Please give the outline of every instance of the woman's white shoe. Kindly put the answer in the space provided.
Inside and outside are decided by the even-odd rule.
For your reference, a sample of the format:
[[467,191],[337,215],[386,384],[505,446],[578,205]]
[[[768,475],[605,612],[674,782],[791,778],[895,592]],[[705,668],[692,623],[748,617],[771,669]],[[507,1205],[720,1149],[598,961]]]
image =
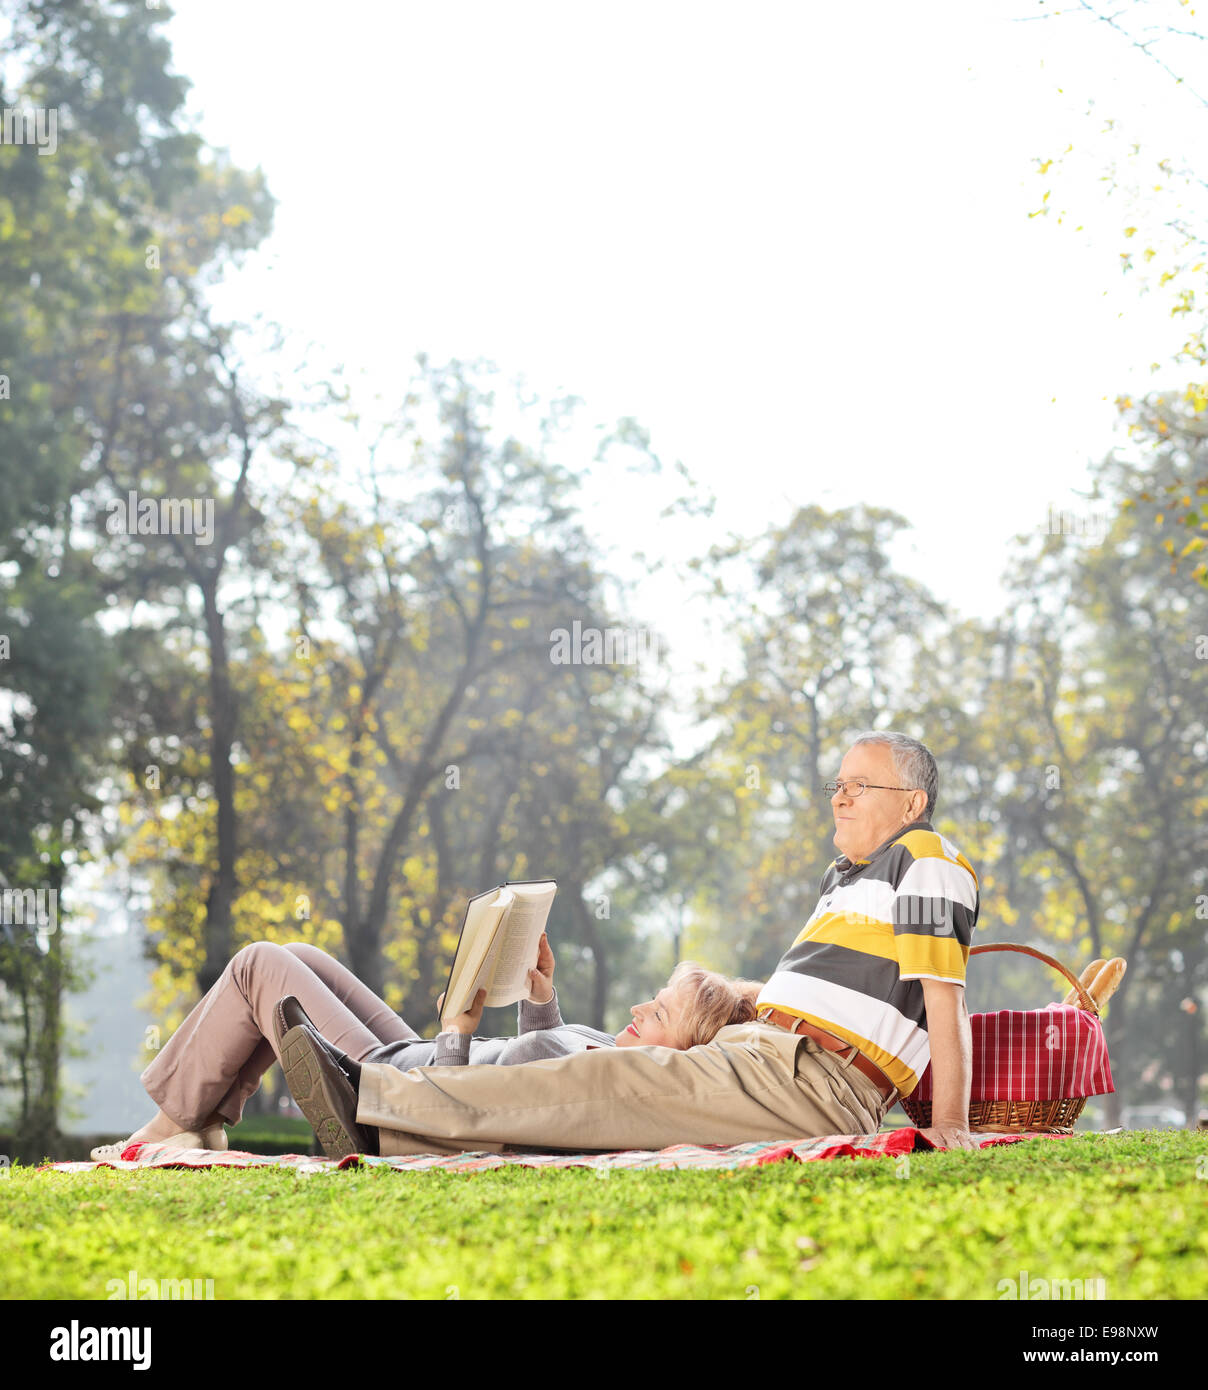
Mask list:
[[159,1139],[136,1141],[129,1139],[119,1144],[100,1145],[90,1150],[90,1159],[95,1162],[120,1160],[122,1152],[135,1142],[161,1144],[179,1148],[219,1151],[227,1151],[228,1143],[224,1126],[216,1125],[201,1131],[184,1131]]

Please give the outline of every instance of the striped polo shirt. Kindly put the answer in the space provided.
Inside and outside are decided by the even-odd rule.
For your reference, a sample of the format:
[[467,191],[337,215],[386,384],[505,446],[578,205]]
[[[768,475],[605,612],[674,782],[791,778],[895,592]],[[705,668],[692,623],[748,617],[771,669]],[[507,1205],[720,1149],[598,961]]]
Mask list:
[[926,821],[916,821],[897,832],[866,859],[837,858],[823,875],[818,906],[759,994],[758,1008],[772,1007],[807,1021],[854,1044],[888,1076],[903,1096],[913,1092],[930,1059],[922,979],[931,979],[964,984],[971,937],[979,912],[978,880],[970,862]]

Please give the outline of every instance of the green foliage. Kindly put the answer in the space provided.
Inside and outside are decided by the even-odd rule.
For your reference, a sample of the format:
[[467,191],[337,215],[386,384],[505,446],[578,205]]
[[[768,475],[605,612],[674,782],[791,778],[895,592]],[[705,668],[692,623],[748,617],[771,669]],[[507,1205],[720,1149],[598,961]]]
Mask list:
[[[216,491],[206,464],[223,456],[232,427],[214,388],[226,379],[228,345],[201,308],[198,290],[206,264],[222,265],[265,233],[270,209],[260,176],[245,176],[221,156],[203,161],[199,138],[178,128],[186,83],[167,72],[168,46],[155,30],[164,17],[144,7],[93,3],[18,6],[4,56],[19,81],[0,104],[49,108],[57,120],[57,147],[50,158],[24,143],[0,145],[0,472],[5,509],[0,531],[0,632],[6,645],[0,673],[0,858],[15,886],[63,888],[67,865],[83,862],[116,743],[119,666],[106,622],[118,597],[135,605],[189,581],[188,565],[167,566],[135,537],[123,546],[94,520],[109,494]],[[53,1131],[58,1092],[59,996],[73,976],[62,936],[53,933],[34,982],[27,976],[34,957],[23,958],[6,977],[20,1003],[11,1045],[20,1075],[22,1120],[30,1138]],[[251,435],[271,426],[249,405],[235,417]]]
[[1208,457],[1208,388],[1189,388],[1180,399],[1176,393],[1152,393],[1136,403],[1129,397],[1118,398],[1117,404],[1128,425],[1128,435],[1140,453],[1144,467],[1133,472],[1129,492],[1120,505],[1135,512],[1139,526],[1153,526],[1161,548],[1169,558],[1169,572],[1174,577],[1185,571],[1204,588],[1208,588]]
[[818,880],[833,856],[830,802],[820,788],[838,767],[847,738],[875,725],[919,723],[896,699],[897,688],[908,678],[930,633],[942,629],[942,609],[921,585],[892,569],[885,550],[906,521],[885,510],[857,506],[832,513],[810,506],[761,536],[715,549],[698,566],[703,584],[725,614],[726,629],[739,637],[741,668],[697,706],[701,726],[714,732],[709,745],[685,766],[670,770],[654,790],[656,812],[645,821],[654,844],[677,865],[680,885],[692,884],[693,950],[742,975],[765,979],[812,909]]

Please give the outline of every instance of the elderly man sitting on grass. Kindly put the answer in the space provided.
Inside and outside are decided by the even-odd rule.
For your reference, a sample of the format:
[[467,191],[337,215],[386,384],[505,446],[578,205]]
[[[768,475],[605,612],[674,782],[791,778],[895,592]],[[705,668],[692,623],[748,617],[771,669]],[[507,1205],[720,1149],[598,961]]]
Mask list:
[[931,1062],[934,1123],[922,1133],[939,1148],[976,1148],[968,1127],[972,1040],[964,995],[966,965],[979,907],[977,878],[968,860],[931,826],[939,783],[935,760],[924,744],[898,733],[860,735],[844,756],[836,780],[828,784],[839,855],[824,873],[818,905],[758,995],[756,1021],[723,1027],[709,1043],[680,1050],[658,1045],[605,1049],[512,1066],[422,1067],[403,1072],[377,1062],[357,1065],[330,1047],[305,1019],[281,1030],[278,1045],[290,1090],[332,1157],[365,1151],[391,1155],[535,1148],[593,1151],[657,1149],[680,1143],[724,1144],[874,1132],[899,1095],[909,1095]]

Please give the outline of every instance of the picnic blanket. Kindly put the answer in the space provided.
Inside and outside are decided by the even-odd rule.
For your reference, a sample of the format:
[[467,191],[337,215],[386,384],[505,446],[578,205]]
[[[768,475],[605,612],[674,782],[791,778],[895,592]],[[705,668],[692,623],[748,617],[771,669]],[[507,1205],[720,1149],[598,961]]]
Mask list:
[[[475,1172],[509,1166],[540,1168],[589,1168],[597,1171],[659,1169],[745,1169],[777,1162],[868,1157],[895,1157],[936,1148],[915,1128],[905,1127],[868,1135],[841,1135],[793,1140],[751,1142],[730,1146],[675,1145],[658,1151],[630,1150],[605,1153],[478,1152],[398,1156],[352,1155],[337,1161],[298,1154],[262,1155],[236,1150],[219,1151],[188,1149],[152,1143],[131,1144],[117,1160],[49,1163],[38,1171],[82,1172],[104,1167],[123,1170],[142,1168],[222,1168],[281,1167],[309,1173],[359,1166],[428,1171]],[[983,1148],[1035,1138],[1065,1138],[1061,1135],[985,1134],[976,1136]]]

